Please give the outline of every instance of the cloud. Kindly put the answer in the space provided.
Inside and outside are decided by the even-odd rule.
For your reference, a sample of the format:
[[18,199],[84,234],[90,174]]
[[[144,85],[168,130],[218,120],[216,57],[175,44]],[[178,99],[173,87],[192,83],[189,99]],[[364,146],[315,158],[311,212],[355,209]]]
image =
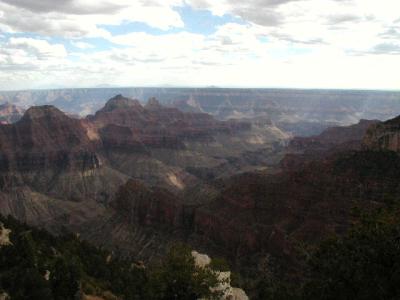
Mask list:
[[276,8],[281,5],[287,3],[299,0],[253,0],[249,1],[227,0],[218,1],[196,0],[189,0],[189,3],[193,6],[200,9],[210,9],[215,15],[232,14],[238,16],[245,20],[252,22],[259,25],[268,26],[277,26],[282,22],[283,16]]
[[83,16],[78,16],[55,13],[37,13],[26,10],[22,10],[18,7],[5,5],[0,2],[0,31],[7,33],[34,33],[46,36],[74,37],[91,36],[106,36],[110,34],[108,32],[98,27],[90,18],[86,18]]
[[173,9],[175,5],[180,5],[182,1],[168,0],[158,2],[121,0],[110,1],[92,0],[71,0],[63,1],[41,0],[30,1],[26,0],[0,0],[0,31],[9,32],[24,32],[37,33],[45,36],[78,37],[105,37],[111,35],[101,26],[108,25],[118,25],[131,22],[142,22],[150,26],[164,30],[175,27],[182,27],[184,24],[179,14]]
[[388,24],[393,24],[398,17],[398,0],[386,0],[384,6],[380,1],[370,0],[253,0],[248,1],[228,0],[215,1],[203,0],[187,0],[195,7],[209,10],[217,15],[232,14],[238,16],[258,28],[266,38],[291,44],[308,45],[319,45],[328,44],[332,47],[338,48],[347,53],[348,49],[359,50],[366,50],[379,43],[379,35]]
[[371,53],[379,54],[383,54],[400,55],[400,43],[382,43],[373,47]]
[[11,38],[7,41],[0,42],[0,75],[3,81],[7,81],[5,77],[9,77],[7,86],[18,85],[26,82],[24,81],[14,81],[23,78],[29,78],[33,81],[39,73],[43,76],[56,69],[63,69],[67,63],[67,52],[62,44],[52,44],[45,40],[29,38]]
[[36,39],[30,38],[10,38],[8,45],[11,48],[26,50],[27,51],[34,54],[38,59],[59,58],[63,58],[67,56],[67,53],[63,44],[51,44],[45,40]]
[[378,35],[385,39],[400,39],[400,26],[394,26],[387,29]]
[[141,32],[115,36],[110,38],[111,42],[129,48],[117,49],[113,49],[111,58],[119,61],[124,60],[125,63],[137,64],[139,62],[144,62],[153,63],[162,61],[170,67],[179,65],[183,65],[187,68],[194,67],[198,68],[198,65],[221,65],[225,64],[230,65],[237,59],[244,59],[267,55],[268,46],[258,38],[258,33],[257,29],[247,24],[228,23],[218,27],[215,33],[207,36],[200,34],[182,32],[160,35],[153,35]]
[[327,19],[327,23],[332,25],[336,25],[346,23],[352,23],[361,21],[362,19],[363,18],[358,15],[352,14],[335,14],[337,15],[328,16]]
[[116,36],[109,39],[111,42],[125,47],[117,48],[99,53],[98,60],[111,60],[113,65],[117,65],[123,69],[126,65],[138,66],[139,65],[146,65],[150,68],[154,65],[160,69],[167,67],[176,67],[183,64],[187,69],[191,67],[191,60],[196,59],[201,51],[201,49],[205,44],[206,37],[200,34],[196,34],[184,32],[169,34],[165,34],[160,36],[148,34],[143,32],[139,32]]
[[52,0],[39,0],[35,1],[27,0],[2,0],[2,2],[6,3],[12,6],[28,10],[32,12],[39,13],[54,12],[72,14],[80,14],[84,15],[89,14],[104,14],[113,13],[118,11],[124,8],[124,5],[119,5],[114,2],[97,0],[98,1],[93,1],[89,0],[85,1],[71,0],[56,1]]
[[[3,33],[0,43],[0,88],[20,88],[58,86],[66,82],[72,87],[94,86],[105,83],[121,86],[143,85],[174,85],[265,86],[368,88],[400,87],[394,70],[399,69],[399,35],[398,12],[395,8],[398,0],[385,0],[385,5],[375,0],[221,0],[217,1],[205,0],[118,0],[112,1],[76,0],[56,1],[0,0],[0,29]],[[185,28],[185,10],[176,10],[176,6],[191,5],[190,22],[202,22],[203,10],[210,10],[216,21],[212,31],[192,33]],[[133,22],[141,22],[165,32],[148,30],[146,26],[134,27]]]

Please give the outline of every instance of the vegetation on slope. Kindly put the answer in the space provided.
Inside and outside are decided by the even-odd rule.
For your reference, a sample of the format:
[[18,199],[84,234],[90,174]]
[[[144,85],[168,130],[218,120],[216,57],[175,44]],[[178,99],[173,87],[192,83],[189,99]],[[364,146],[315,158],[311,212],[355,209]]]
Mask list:
[[331,237],[314,247],[310,247],[304,254],[305,263],[303,278],[297,281],[287,281],[270,274],[261,279],[257,287],[257,293],[254,298],[259,299],[283,300],[287,299],[302,300],[353,300],[400,299],[400,221],[398,217],[400,209],[393,207],[389,209],[381,209],[371,213],[363,213],[359,220],[347,234],[341,237],[337,236]]
[[182,245],[178,245],[172,248],[162,263],[148,268],[132,259],[123,259],[115,257],[109,252],[95,247],[79,239],[76,235],[68,234],[55,237],[42,230],[32,228],[9,217],[5,218],[0,217],[4,227],[11,230],[10,237],[11,244],[0,247],[0,288],[14,300],[25,299],[36,300],[50,299],[59,300],[78,299],[85,295],[97,295],[105,299],[196,299],[204,297],[211,299],[219,296],[219,292],[213,292],[209,289],[219,284],[216,274],[211,268],[200,268],[195,265],[190,249]]

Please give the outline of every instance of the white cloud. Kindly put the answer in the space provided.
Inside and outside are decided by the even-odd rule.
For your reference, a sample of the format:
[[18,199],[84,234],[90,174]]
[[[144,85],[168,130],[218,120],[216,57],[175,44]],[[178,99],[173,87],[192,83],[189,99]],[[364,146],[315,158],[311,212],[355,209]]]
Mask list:
[[31,53],[35,55],[38,59],[59,58],[63,58],[67,56],[67,53],[63,44],[50,44],[48,41],[44,40],[29,38],[10,38],[8,43],[8,47],[18,49],[26,50]]
[[0,89],[10,89],[17,88],[22,89],[32,87],[33,84],[37,83],[38,78],[43,77],[50,78],[55,71],[64,69],[68,63],[67,58],[67,52],[62,44],[52,44],[45,40],[29,38],[10,38],[9,40],[0,42]]
[[179,14],[172,8],[176,5],[181,4],[181,1],[170,0],[162,1],[141,1],[119,0],[114,1],[84,0],[72,0],[64,1],[42,0],[31,1],[25,0],[0,0],[0,30],[7,32],[32,32],[47,36],[79,37],[90,36],[106,37],[110,35],[107,31],[101,28],[101,25],[118,25],[124,22],[143,22],[150,26],[164,30],[174,27],[181,27],[184,25]]
[[[195,7],[207,9],[217,15],[232,14],[243,19],[243,23],[228,23],[218,27],[213,34],[192,33],[184,31],[181,16],[172,8],[183,4],[183,0],[119,1],[70,0],[62,2],[46,0],[37,1],[19,0],[0,0],[0,30],[7,32],[32,32],[47,36],[71,37],[70,43],[78,49],[91,49],[90,54],[83,51],[68,54],[62,44],[52,42],[52,38],[11,38],[0,42],[0,88],[22,88],[53,85],[57,86],[66,82],[71,86],[93,86],[104,83],[116,85],[196,85],[251,86],[319,87],[336,88],[400,88],[395,71],[400,68],[400,23],[398,15],[398,0],[252,0],[248,1],[228,0],[184,0]],[[130,32],[113,36],[100,25],[115,25],[133,21],[139,21],[160,29],[176,27],[183,28],[181,32],[156,35],[143,32]],[[108,40],[114,48],[107,50],[99,50],[84,37],[100,37]]]
[[216,15],[231,14],[236,15],[253,24],[269,38],[289,42],[293,44],[328,44],[332,47],[339,48],[345,51],[351,50],[356,51],[367,51],[380,43],[382,33],[398,19],[400,7],[398,0],[385,0],[381,1],[371,0],[348,0],[344,1],[336,0],[252,0],[248,1],[226,0],[217,1],[201,0],[188,0],[193,6],[210,10]]

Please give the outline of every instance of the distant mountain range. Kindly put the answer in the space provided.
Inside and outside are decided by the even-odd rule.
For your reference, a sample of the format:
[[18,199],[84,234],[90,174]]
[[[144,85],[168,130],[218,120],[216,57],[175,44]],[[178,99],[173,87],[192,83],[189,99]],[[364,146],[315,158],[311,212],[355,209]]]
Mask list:
[[92,89],[67,89],[0,92],[0,103],[7,102],[25,108],[35,105],[53,105],[68,113],[83,116],[94,113],[104,105],[106,100],[117,94],[123,94],[128,97],[138,99],[142,103],[151,97],[156,97],[162,104],[179,108],[184,111],[203,112],[209,113],[219,119],[267,117],[276,122],[286,123],[297,122],[330,122],[340,124],[349,124],[354,123],[361,119],[374,119],[385,120],[393,117],[400,113],[400,92],[392,91],[331,90],[266,89],[237,89],[215,88],[94,88]]

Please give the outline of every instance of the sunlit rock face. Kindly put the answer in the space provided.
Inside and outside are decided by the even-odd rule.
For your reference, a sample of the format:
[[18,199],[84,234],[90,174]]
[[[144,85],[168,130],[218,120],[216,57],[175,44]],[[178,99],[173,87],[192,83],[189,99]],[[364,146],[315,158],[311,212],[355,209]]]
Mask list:
[[[213,288],[213,291],[223,292],[223,296],[219,299],[224,300],[247,300],[249,299],[245,292],[241,289],[230,286],[231,276],[231,272],[225,272],[215,271],[218,279],[222,283],[217,287]],[[203,268],[207,268],[211,263],[211,259],[208,255],[200,253],[196,251],[192,251],[192,255],[194,259],[196,266]],[[202,299],[205,300],[207,299]]]
[[9,236],[11,232],[11,230],[4,227],[4,226],[1,222],[0,225],[0,248],[4,246],[7,246],[12,244]]

